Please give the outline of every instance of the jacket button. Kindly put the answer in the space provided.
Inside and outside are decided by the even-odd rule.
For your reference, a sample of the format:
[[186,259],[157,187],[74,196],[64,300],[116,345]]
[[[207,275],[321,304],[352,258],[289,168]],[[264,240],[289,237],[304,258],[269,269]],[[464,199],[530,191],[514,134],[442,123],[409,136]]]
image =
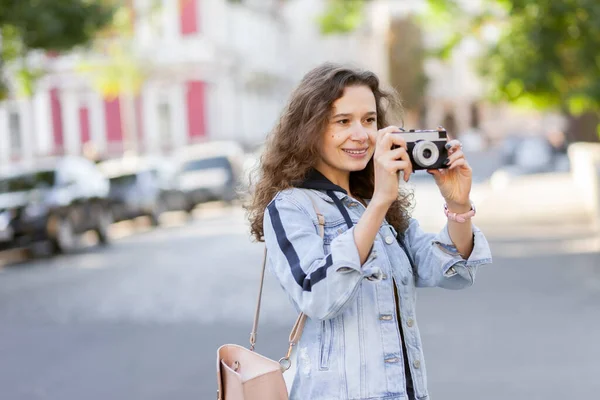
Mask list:
[[401,281],[403,285],[407,285],[408,281],[408,278],[407,277],[403,277]]
[[409,318],[406,322],[406,323],[408,327],[412,327],[414,323],[413,319]]
[[414,368],[419,369],[421,365],[420,360],[415,360],[413,363]]
[[386,315],[380,315],[380,320],[389,321],[393,319],[393,316],[388,314]]
[[389,236],[385,237],[385,242],[386,244],[390,245],[394,242],[394,238],[392,236]]

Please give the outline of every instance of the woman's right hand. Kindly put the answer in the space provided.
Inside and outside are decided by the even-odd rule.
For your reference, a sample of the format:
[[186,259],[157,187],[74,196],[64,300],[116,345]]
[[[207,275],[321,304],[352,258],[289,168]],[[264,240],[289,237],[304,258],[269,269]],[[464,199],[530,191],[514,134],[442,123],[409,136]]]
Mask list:
[[[372,201],[374,200],[383,202],[389,205],[398,198],[399,188],[399,172],[404,171],[404,181],[408,181],[413,171],[409,156],[407,152],[407,143],[399,133],[403,132],[396,126],[390,126],[373,133],[371,141],[375,143],[374,162],[375,188]],[[396,146],[395,150],[391,148]]]

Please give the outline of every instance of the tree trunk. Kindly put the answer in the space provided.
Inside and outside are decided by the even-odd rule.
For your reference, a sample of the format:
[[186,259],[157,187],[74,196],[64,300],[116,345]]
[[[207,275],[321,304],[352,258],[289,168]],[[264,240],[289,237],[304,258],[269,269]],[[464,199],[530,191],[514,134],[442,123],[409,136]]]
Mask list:
[[567,120],[566,137],[569,142],[599,142],[598,127],[600,123],[600,115],[592,112],[588,112],[579,116],[575,116],[568,114],[566,116]]

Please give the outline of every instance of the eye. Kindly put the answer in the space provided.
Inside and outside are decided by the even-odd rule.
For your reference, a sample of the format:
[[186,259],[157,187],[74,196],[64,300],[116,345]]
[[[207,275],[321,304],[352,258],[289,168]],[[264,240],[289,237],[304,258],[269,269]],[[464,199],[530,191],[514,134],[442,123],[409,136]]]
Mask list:
[[351,121],[348,119],[340,119],[342,120],[338,120],[337,123],[342,125],[346,125]]
[[366,122],[370,124],[376,123],[376,118],[374,117],[370,117],[366,119]]

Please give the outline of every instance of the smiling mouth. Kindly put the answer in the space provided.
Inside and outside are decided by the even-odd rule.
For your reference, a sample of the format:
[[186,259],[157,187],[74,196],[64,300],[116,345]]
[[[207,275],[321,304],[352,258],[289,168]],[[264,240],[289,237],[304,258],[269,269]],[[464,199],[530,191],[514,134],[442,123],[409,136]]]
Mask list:
[[364,154],[367,152],[368,148],[364,148],[366,149],[354,150],[346,149],[342,149],[344,152],[355,155],[359,155]]

